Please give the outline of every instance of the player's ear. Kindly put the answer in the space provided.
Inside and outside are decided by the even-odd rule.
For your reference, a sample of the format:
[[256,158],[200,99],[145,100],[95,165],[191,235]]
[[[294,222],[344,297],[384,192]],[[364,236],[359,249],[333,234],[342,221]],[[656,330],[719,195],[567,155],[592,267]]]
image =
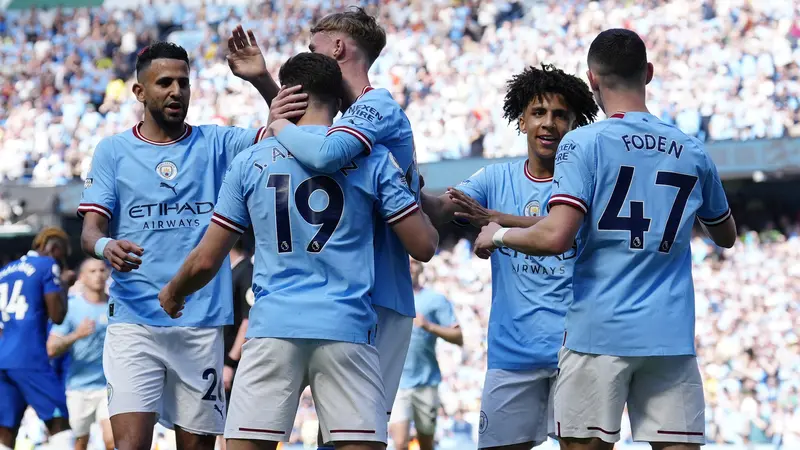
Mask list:
[[586,74],[589,82],[590,88],[594,91],[600,90],[599,89],[598,83],[594,75],[591,70],[587,70]]
[[527,134],[527,131],[525,123],[525,115],[523,114],[518,120],[518,124],[520,132],[523,134]]
[[143,103],[145,102],[144,87],[143,85],[138,82],[135,82],[132,87],[132,91],[139,102]]
[[345,41],[340,37],[336,37],[333,39],[334,43],[333,58],[338,61],[344,58],[346,52]]
[[654,67],[652,63],[648,62],[647,64],[645,84],[649,84],[652,80],[654,75]]

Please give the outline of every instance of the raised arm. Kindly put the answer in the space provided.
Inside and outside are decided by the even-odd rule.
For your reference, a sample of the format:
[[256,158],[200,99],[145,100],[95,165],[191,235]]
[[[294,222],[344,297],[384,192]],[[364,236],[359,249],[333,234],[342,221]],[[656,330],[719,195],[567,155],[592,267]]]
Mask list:
[[229,53],[227,59],[230,68],[234,75],[251,83],[265,100],[267,105],[271,105],[278,93],[279,87],[272,78],[267,68],[265,60],[252,29],[245,32],[240,24],[233,31],[228,40]]

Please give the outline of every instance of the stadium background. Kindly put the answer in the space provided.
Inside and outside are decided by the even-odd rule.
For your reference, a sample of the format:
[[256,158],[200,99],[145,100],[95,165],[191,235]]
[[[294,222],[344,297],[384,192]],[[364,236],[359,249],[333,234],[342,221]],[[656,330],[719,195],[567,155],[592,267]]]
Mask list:
[[[364,3],[388,30],[388,45],[370,73],[374,85],[390,89],[406,110],[414,126],[417,156],[429,191],[443,191],[488,163],[524,157],[525,141],[500,116],[505,80],[528,65],[548,62],[583,77],[588,43],[599,30],[615,26],[631,27],[644,37],[657,73],[648,93],[650,111],[704,141],[719,169],[740,228],[741,240],[731,251],[718,252],[699,234],[692,244],[697,298],[697,345],[707,393],[707,435],[719,448],[800,449],[800,86],[800,2],[784,0],[635,0],[579,1],[383,0]],[[192,57],[192,101],[187,121],[193,124],[213,123],[251,127],[266,123],[267,110],[253,88],[230,74],[224,59],[226,37],[237,23],[256,32],[273,75],[288,56],[307,49],[309,27],[321,14],[357,1],[113,0],[0,0],[0,264],[22,255],[29,247],[33,234],[44,225],[61,225],[71,234],[77,251],[80,223],[74,214],[94,147],[101,138],[137,123],[142,112],[129,90],[136,50],[156,39],[169,39],[186,47]],[[460,239],[462,230],[454,228],[443,235],[443,248],[425,270],[425,284],[445,294],[453,303],[464,332],[464,349],[440,342],[438,349],[444,380],[440,388],[443,401],[437,435],[440,449],[474,449],[485,360],[490,294],[489,263],[471,256],[468,242]],[[312,448],[317,423],[309,397],[303,397],[290,448]],[[34,415],[26,419],[20,448],[30,448],[44,437]],[[171,448],[168,435],[157,444],[160,449]],[[630,441],[630,431],[623,426],[623,441]],[[76,250],[70,263],[76,265],[81,257]]]

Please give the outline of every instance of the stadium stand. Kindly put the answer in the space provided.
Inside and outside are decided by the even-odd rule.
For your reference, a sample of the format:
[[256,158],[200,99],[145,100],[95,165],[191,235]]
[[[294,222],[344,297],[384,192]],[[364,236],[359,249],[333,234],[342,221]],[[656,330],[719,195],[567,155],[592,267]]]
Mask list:
[[[649,104],[652,112],[706,142],[800,138],[800,3],[783,0],[685,0],[521,1],[461,0],[386,0],[368,2],[389,32],[387,48],[372,69],[373,84],[389,88],[406,109],[414,127],[418,161],[422,164],[451,159],[520,156],[525,153],[525,141],[503,120],[501,108],[506,79],[526,66],[548,61],[571,73],[584,74],[587,41],[603,28],[626,25],[644,36],[657,68]],[[309,26],[324,12],[351,2],[318,0],[267,2],[181,1],[108,1],[104,7],[65,9],[29,9],[33,1],[11,2],[22,9],[0,10],[0,191],[0,229],[27,219],[25,202],[4,192],[7,185],[54,186],[82,183],[95,146],[101,138],[134,125],[142,111],[130,92],[136,51],[156,39],[170,39],[186,47],[193,59],[192,101],[188,122],[255,126],[265,123],[267,114],[256,91],[230,74],[224,58],[227,34],[239,23],[256,31],[273,75],[287,56],[306,49]],[[758,223],[759,233],[747,230],[733,250],[717,252],[699,236],[693,244],[697,298],[697,345],[707,393],[707,434],[713,443],[762,448],[800,449],[800,226],[796,214]],[[465,337],[464,349],[441,343],[438,350],[444,377],[438,441],[441,449],[475,448],[481,388],[486,364],[486,332],[490,301],[489,263],[471,256],[467,241],[442,251],[425,269],[426,283],[452,300]],[[303,396],[290,448],[312,448],[316,435],[316,418],[310,396]],[[30,414],[21,433],[26,446],[43,441],[41,424]],[[24,250],[4,246],[0,258],[3,264]],[[162,433],[158,449],[171,448]],[[630,430],[623,430],[623,441],[630,441]]]

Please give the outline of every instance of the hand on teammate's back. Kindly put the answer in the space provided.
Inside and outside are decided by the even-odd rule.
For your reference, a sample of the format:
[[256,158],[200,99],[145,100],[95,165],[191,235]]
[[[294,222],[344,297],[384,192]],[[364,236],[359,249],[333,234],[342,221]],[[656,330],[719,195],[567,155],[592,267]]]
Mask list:
[[103,255],[111,264],[114,269],[121,272],[128,272],[137,269],[142,262],[138,256],[142,256],[144,251],[141,247],[134,243],[126,240],[111,240],[106,246],[103,251]]
[[493,216],[494,211],[488,209],[479,204],[476,200],[457,189],[449,188],[447,192],[453,202],[463,210],[457,211],[453,214],[458,218],[467,219],[476,227],[480,228],[496,220]]
[[497,248],[493,241],[494,234],[502,227],[498,224],[494,222],[491,222],[484,226],[483,226],[480,233],[476,239],[474,245],[474,251],[477,256],[482,259],[488,259],[493,251]]
[[233,31],[228,40],[228,48],[230,53],[226,58],[233,74],[240,78],[251,82],[265,76],[270,76],[263,55],[252,30],[248,30],[246,34],[241,25],[238,25]]

